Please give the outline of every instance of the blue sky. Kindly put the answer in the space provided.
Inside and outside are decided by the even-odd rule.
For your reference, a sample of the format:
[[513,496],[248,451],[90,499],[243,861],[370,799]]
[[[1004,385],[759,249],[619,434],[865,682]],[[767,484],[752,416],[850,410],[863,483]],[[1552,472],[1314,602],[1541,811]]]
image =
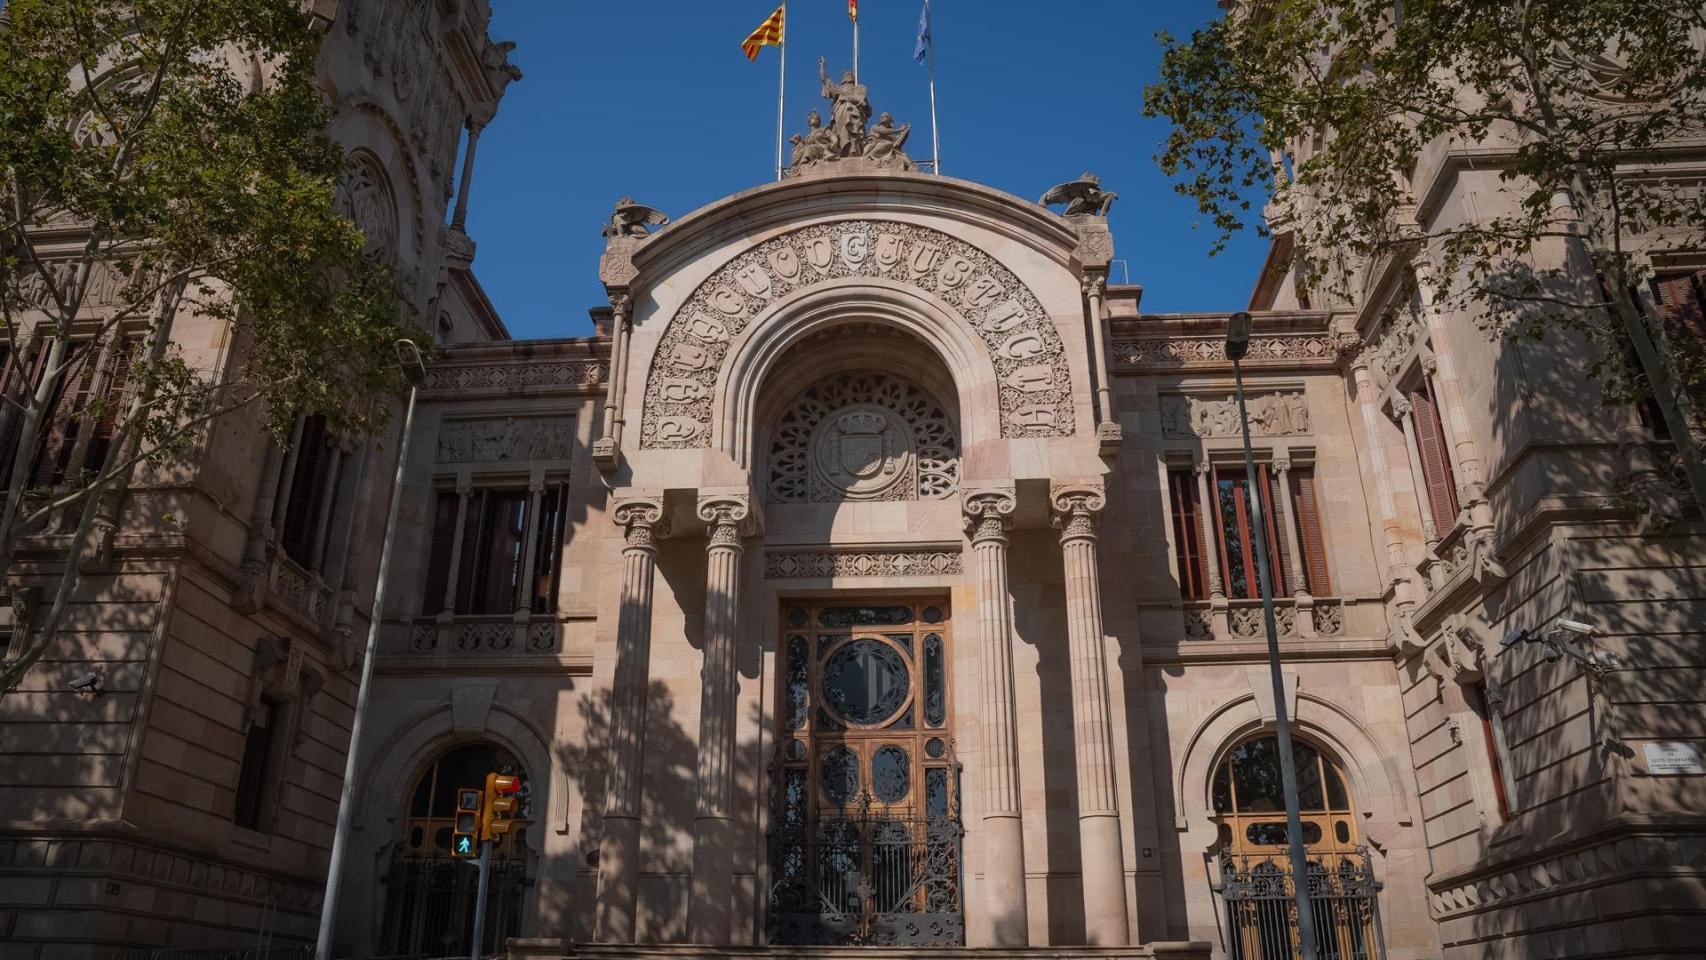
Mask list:
[[[776,8],[772,0],[494,0],[492,35],[519,43],[511,59],[525,71],[480,141],[468,230],[479,245],[475,271],[515,337],[577,336],[591,331],[586,308],[604,302],[596,271],[601,223],[624,193],[676,216],[773,178],[778,51],[766,47],[755,64],[744,59],[739,43]],[[1151,159],[1166,127],[1140,116],[1142,86],[1155,76],[1161,28],[1181,35],[1220,12],[1212,0],[1160,4],[1136,0],[933,0],[939,128],[944,172],[1034,199],[1053,184],[1093,169],[1120,198],[1111,212],[1116,247],[1149,312],[1235,309],[1246,305],[1266,244],[1252,234],[1210,259],[1210,234]],[[909,153],[929,155],[927,70],[911,60],[921,0],[860,0],[860,72],[875,109],[914,123]],[[802,129],[807,111],[820,105],[816,59],[825,56],[833,77],[851,64],[851,33],[843,0],[792,0],[788,7],[787,133]]]

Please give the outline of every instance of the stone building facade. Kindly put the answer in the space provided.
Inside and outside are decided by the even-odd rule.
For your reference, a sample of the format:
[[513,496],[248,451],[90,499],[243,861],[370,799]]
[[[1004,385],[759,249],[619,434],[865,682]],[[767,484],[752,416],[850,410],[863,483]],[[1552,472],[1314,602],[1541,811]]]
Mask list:
[[[891,128],[871,127],[865,88],[824,79],[832,121],[800,139],[787,177],[668,219],[627,199],[613,213],[598,271],[608,293],[590,338],[512,341],[480,293],[450,187],[460,127],[489,120],[508,74],[477,2],[364,3],[331,10],[326,76],[342,107],[338,135],[369,158],[366,201],[436,320],[443,350],[423,387],[403,485],[337,930],[341,955],[454,954],[468,949],[470,870],[448,859],[453,791],[497,770],[523,776],[527,829],[498,848],[485,943],[520,955],[662,955],[666,945],[916,944],[1182,957],[1290,956],[1273,722],[1252,523],[1261,505],[1301,776],[1318,924],[1343,957],[1691,956],[1705,915],[1700,516],[1660,471],[1668,448],[1636,410],[1608,410],[1581,387],[1589,359],[1582,343],[1489,341],[1471,317],[1396,294],[1404,263],[1371,272],[1359,302],[1311,309],[1283,274],[1264,273],[1251,301],[1256,331],[1244,369],[1258,480],[1247,483],[1222,314],[1143,314],[1140,286],[1109,283],[1108,193],[1085,176],[1032,201],[918,169]],[[317,437],[310,417],[287,448],[270,447],[247,423],[221,424],[200,464],[132,485],[114,573],[90,579],[70,651],[0,700],[0,935],[20,957],[104,957],[129,946],[241,946],[312,938],[339,790],[396,438],[342,446]],[[1446,149],[1414,174],[1427,217],[1465,216],[1498,197],[1497,173]],[[1699,309],[1699,262],[1659,254],[1654,312]],[[303,560],[282,546],[300,481],[327,491]],[[52,576],[50,541],[30,567],[10,574],[15,631],[28,629],[27,587]],[[66,678],[93,668],[106,679],[98,696],[67,690]],[[1517,628],[1543,642],[1501,644]]]

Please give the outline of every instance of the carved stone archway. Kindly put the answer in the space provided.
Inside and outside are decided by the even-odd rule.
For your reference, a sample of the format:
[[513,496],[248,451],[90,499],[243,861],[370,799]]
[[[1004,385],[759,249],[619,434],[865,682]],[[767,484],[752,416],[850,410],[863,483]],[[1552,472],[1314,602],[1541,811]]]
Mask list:
[[998,417],[994,433],[1003,438],[1069,436],[1075,431],[1075,414],[1069,365],[1060,336],[1035,293],[1000,261],[963,240],[924,226],[881,220],[847,220],[805,227],[765,241],[729,261],[700,283],[670,320],[653,353],[643,397],[641,447],[656,449],[686,449],[714,447],[718,408],[728,404],[716,395],[732,350],[749,328],[773,323],[783,307],[826,287],[900,290],[908,300],[928,302],[960,328],[957,335],[976,342],[984,363],[990,365]]

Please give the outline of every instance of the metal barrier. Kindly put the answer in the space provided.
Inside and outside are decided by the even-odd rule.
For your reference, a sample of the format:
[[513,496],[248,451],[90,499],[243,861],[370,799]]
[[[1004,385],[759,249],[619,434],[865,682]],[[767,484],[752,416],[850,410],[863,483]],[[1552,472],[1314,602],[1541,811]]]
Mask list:
[[110,960],[312,960],[314,953],[314,944],[305,943],[294,945],[275,947],[198,948],[151,948],[125,951],[112,954]]
[[877,815],[868,817],[820,819],[801,827],[770,835],[772,882],[769,925],[771,943],[801,945],[963,945],[961,858],[964,832],[957,818],[896,818]]
[[[1221,894],[1227,907],[1227,953],[1232,960],[1289,960],[1300,956],[1296,927],[1296,912],[1290,863],[1286,857],[1222,855]],[[1369,856],[1365,847],[1354,853],[1313,854],[1310,858],[1309,895],[1321,960],[1385,960],[1386,952],[1378,912],[1379,883],[1374,877]]]

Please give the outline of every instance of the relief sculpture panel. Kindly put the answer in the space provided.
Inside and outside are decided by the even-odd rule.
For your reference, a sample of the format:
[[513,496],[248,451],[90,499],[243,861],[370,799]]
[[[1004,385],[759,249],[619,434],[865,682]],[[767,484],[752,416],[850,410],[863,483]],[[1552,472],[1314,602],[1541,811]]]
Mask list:
[[446,422],[440,426],[436,456],[437,463],[476,463],[567,460],[571,458],[574,439],[574,420],[569,417],[545,418],[512,418]]
[[647,448],[704,448],[710,444],[711,396],[721,364],[733,340],[771,304],[796,291],[833,280],[864,277],[904,282],[943,300],[968,323],[987,348],[996,370],[1002,437],[1069,436],[1075,428],[1070,377],[1062,342],[1034,293],[1007,268],[986,253],[958,238],[921,226],[881,221],[847,221],[808,227],[758,245],[730,261],[706,279],[672,317],[652,358],[644,398],[641,444]]
[[[1241,435],[1237,399],[1232,396],[1163,395],[1160,399],[1161,421],[1164,436],[1207,438],[1236,437]],[[1308,401],[1301,391],[1260,394],[1246,398],[1252,436],[1285,436],[1304,435],[1310,432]]]

